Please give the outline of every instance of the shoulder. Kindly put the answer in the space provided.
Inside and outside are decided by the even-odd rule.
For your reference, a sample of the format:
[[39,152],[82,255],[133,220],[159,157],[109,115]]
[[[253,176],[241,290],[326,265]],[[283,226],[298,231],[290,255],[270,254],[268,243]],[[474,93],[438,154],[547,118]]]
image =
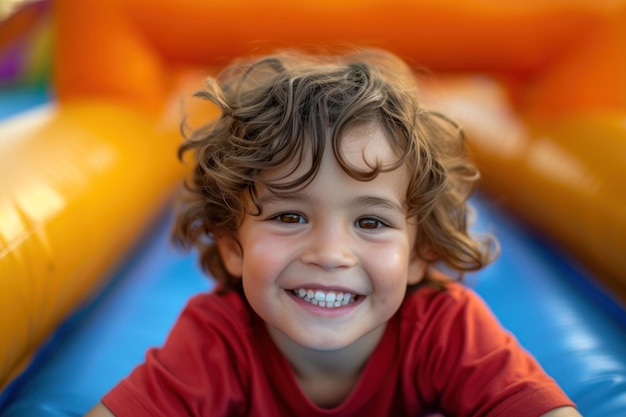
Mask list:
[[230,407],[237,410],[237,415],[241,415],[241,409],[246,403],[246,386],[253,372],[260,368],[260,360],[255,350],[256,339],[253,327],[255,321],[247,304],[237,292],[223,294],[203,293],[190,298],[162,347],[150,349],[146,355],[145,362],[138,367],[103,398],[103,403],[116,415],[186,415],[192,407],[202,407],[211,411],[206,415],[225,415],[222,411]]
[[[450,352],[455,349],[477,349],[481,351],[485,351],[510,344],[511,334],[503,328],[494,314],[480,296],[470,288],[458,282],[447,282],[444,289],[430,286],[419,288],[408,294],[399,312],[399,317],[402,339],[429,348],[422,353],[433,353],[433,348],[437,347],[436,352],[443,354],[455,354]],[[467,345],[468,340],[473,342]]]
[[451,281],[445,283],[445,287],[426,286],[420,287],[407,294],[400,311],[403,320],[420,320],[434,316],[441,318],[450,315],[454,315],[476,309],[484,310],[488,310],[483,300],[470,288],[458,282]]
[[[199,294],[190,299],[171,330],[164,346],[153,352],[160,357],[178,357],[181,353],[204,352],[210,347],[212,352],[231,352],[246,356],[247,350],[252,348],[256,341],[255,330],[258,324],[258,320],[243,296],[236,292],[229,292],[224,294],[210,293]],[[206,359],[204,355],[199,356]]]
[[422,287],[408,294],[401,310],[401,340],[404,360],[402,369],[407,375],[407,386],[416,387],[422,399],[429,404],[434,404],[444,410],[446,415],[483,415],[485,410],[500,410],[502,416],[508,411],[522,407],[528,415],[541,415],[552,408],[572,404],[561,390],[532,357],[519,344],[513,335],[503,327],[479,295],[461,283],[449,282],[445,288]]

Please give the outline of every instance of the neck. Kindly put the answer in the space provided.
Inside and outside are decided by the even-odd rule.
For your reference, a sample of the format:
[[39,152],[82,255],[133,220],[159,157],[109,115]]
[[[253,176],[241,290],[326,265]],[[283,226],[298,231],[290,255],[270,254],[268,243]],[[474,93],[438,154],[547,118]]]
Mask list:
[[328,408],[336,406],[342,402],[350,393],[358,381],[361,372],[380,341],[385,331],[385,326],[381,326],[350,345],[341,349],[325,351],[311,349],[295,343],[278,330],[268,327],[269,334],[279,349],[289,361],[301,389],[310,400],[321,407]]

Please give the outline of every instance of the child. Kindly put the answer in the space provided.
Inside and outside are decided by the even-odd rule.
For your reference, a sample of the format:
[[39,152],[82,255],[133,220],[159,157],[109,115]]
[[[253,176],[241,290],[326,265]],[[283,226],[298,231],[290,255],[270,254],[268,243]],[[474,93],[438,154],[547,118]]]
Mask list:
[[409,68],[397,58],[383,51],[365,50],[338,57],[317,57],[286,53],[234,65],[198,95],[215,103],[223,112],[217,121],[198,131],[181,147],[180,153],[191,150],[198,160],[177,220],[174,237],[183,247],[197,247],[202,265],[219,282],[215,293],[195,296],[185,308],[163,348],[149,350],[146,361],[102,399],[87,416],[416,416],[438,413],[453,416],[580,416],[558,386],[497,322],[475,294],[435,269],[438,264],[459,274],[480,269],[493,258],[494,241],[477,241],[468,234],[466,201],[479,174],[465,158],[463,134],[443,115],[420,108],[415,81]]

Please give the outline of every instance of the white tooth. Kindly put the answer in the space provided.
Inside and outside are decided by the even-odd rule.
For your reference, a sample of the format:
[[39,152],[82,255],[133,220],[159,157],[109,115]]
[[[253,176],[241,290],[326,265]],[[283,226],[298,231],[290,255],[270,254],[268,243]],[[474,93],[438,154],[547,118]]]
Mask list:
[[304,300],[314,305],[326,308],[334,308],[344,306],[354,302],[356,296],[350,293],[336,292],[332,292],[326,293],[322,291],[318,290],[317,291],[309,289],[301,288],[293,291],[295,294]]

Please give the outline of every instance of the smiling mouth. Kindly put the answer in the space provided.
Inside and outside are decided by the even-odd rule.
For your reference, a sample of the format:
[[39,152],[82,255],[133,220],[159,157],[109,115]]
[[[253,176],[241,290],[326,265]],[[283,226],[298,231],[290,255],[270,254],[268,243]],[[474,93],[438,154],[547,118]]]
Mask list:
[[335,308],[347,305],[355,302],[360,296],[346,292],[330,291],[324,291],[300,288],[300,289],[289,290],[293,295],[307,302],[320,307],[331,308]]

